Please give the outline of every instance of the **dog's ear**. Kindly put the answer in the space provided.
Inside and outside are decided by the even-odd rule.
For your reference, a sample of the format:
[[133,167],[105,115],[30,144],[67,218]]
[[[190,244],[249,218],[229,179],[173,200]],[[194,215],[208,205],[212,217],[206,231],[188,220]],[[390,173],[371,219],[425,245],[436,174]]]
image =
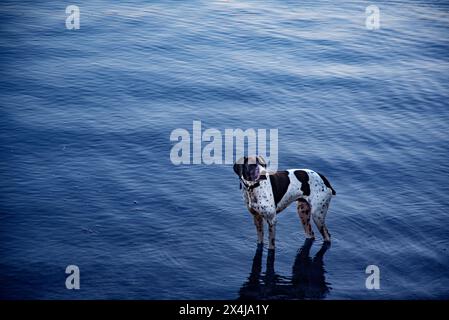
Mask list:
[[233,167],[235,173],[240,177],[243,175],[243,167],[246,160],[245,157],[241,157],[243,158],[238,159],[235,163]]
[[267,164],[265,160],[262,156],[257,156],[257,162],[262,166],[265,168],[267,167]]
[[233,167],[234,172],[240,177],[241,177],[243,172],[241,171],[243,170],[242,167],[244,165],[240,164],[239,164],[236,162]]

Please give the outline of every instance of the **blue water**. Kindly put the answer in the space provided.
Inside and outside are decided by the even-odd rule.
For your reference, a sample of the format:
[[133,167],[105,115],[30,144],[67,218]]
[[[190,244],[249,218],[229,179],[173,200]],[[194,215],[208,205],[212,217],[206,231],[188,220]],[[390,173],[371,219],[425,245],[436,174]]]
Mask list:
[[[223,299],[252,298],[275,299],[449,299],[449,129],[449,4],[445,1],[274,1],[97,1],[76,1],[82,13],[80,30],[65,30],[65,3],[51,1],[42,3],[1,1],[0,14],[0,297],[10,299]],[[337,192],[326,220],[333,240],[330,248],[323,246],[320,236],[313,244],[307,243],[293,205],[279,215],[276,257],[256,249],[256,231],[243,203],[237,180],[230,165],[172,165],[170,134],[176,128],[192,129],[192,122],[201,120],[204,128],[248,128],[279,129],[279,168],[310,168],[325,174]],[[365,29],[365,7],[373,3],[380,7],[381,29],[373,31]],[[65,289],[65,266],[73,264],[79,266],[81,290]],[[380,290],[366,290],[365,267],[376,264],[380,270]]]

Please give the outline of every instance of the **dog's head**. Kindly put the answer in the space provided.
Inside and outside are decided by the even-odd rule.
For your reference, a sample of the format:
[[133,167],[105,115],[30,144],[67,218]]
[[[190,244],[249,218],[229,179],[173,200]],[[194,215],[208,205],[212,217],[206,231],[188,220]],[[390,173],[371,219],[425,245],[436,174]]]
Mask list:
[[261,156],[254,157],[254,156],[247,157],[245,156],[236,161],[233,168],[236,174],[241,177],[245,180],[250,181],[256,181],[259,179],[262,169],[266,169],[267,165],[263,157]]

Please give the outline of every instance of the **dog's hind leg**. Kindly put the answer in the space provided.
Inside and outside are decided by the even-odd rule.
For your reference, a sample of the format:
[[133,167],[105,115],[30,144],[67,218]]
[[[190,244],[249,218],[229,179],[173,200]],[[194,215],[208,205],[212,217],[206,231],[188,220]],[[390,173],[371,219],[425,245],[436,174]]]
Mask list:
[[258,239],[257,243],[259,244],[263,244],[264,236],[264,231],[263,218],[261,215],[257,214],[253,214],[254,222],[256,228]]
[[276,227],[276,219],[271,219],[273,220],[267,220],[267,221],[269,228],[269,249],[275,250],[275,245]]
[[330,234],[326,226],[325,221],[326,216],[329,206],[331,198],[330,197],[326,199],[325,199],[323,203],[315,208],[312,209],[312,216],[315,223],[323,238],[325,242],[330,242]]
[[305,232],[306,238],[310,239],[314,239],[314,235],[310,221],[311,211],[310,204],[309,206],[308,202],[300,198],[297,202],[297,211],[302,223]]

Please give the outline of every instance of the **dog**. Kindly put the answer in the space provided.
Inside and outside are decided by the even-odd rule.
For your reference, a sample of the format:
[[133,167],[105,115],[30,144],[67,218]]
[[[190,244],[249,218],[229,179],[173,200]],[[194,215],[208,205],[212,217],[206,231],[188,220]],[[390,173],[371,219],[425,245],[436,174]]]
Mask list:
[[330,242],[330,234],[325,223],[326,216],[332,197],[337,194],[325,176],[310,169],[292,169],[285,171],[269,172],[265,160],[260,156],[245,156],[236,161],[233,168],[240,180],[240,187],[243,192],[243,197],[248,210],[253,216],[258,238],[257,243],[263,245],[264,237],[264,230],[263,219],[267,222],[269,229],[269,249],[275,249],[275,239],[277,215],[292,203],[297,201],[297,212],[301,220],[305,233],[306,238],[313,239],[315,238],[310,221],[311,216],[325,242]]

